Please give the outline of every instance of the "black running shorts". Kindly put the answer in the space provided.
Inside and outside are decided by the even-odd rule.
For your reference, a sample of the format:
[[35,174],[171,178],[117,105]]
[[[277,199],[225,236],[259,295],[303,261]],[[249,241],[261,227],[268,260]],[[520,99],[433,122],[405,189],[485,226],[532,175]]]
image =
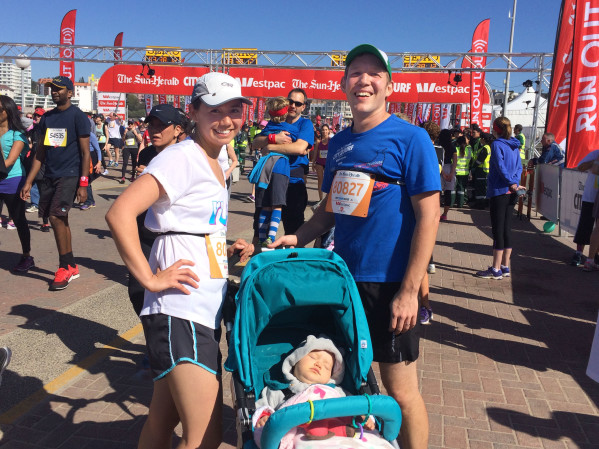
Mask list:
[[407,361],[411,362],[417,360],[419,355],[420,323],[419,319],[416,320],[416,327],[407,332],[396,335],[388,330],[391,316],[390,311],[390,304],[401,285],[401,282],[382,283],[364,282],[356,282],[360,294],[369,326],[373,350],[374,361],[386,363],[397,363]]
[[144,330],[150,365],[154,381],[161,379],[181,363],[192,363],[216,375],[220,375],[222,371],[221,366],[221,354],[219,346],[220,334],[220,328],[215,330],[191,321],[162,314],[142,315],[141,320]]
[[79,182],[79,177],[44,178],[41,180],[41,185],[38,214],[40,218],[52,216],[62,217],[66,217],[75,199]]

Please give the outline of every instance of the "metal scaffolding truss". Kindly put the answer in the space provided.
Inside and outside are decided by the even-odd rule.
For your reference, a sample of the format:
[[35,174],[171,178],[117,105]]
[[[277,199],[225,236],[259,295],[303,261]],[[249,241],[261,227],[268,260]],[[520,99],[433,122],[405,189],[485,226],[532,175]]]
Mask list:
[[[553,56],[551,53],[428,53],[400,52],[388,54],[391,66],[394,72],[444,72],[450,70],[457,72],[466,72],[475,71],[504,73],[509,72],[527,72],[540,74],[546,78],[550,76]],[[342,67],[347,51],[314,52],[231,49],[212,50],[208,49],[192,49],[176,48],[180,53],[183,62],[159,62],[160,65],[199,66],[214,68],[223,67],[234,67],[246,65],[241,63],[231,63],[231,55],[238,51],[256,53],[256,63],[251,67],[262,68],[278,67],[292,69],[312,69],[321,70]],[[139,64],[143,61],[148,50],[163,50],[165,47],[120,47],[83,45],[63,46],[51,44],[0,43],[0,58],[18,58],[34,60],[59,61],[61,48],[67,48],[73,51],[73,57],[68,59],[77,62],[109,63],[114,65],[115,61],[115,52],[122,52],[122,57],[116,64]],[[448,68],[453,61],[457,63],[464,59],[473,65],[475,57],[486,57],[486,64],[480,68]],[[418,67],[419,63],[425,61],[437,65],[432,67]],[[411,62],[404,66],[404,59]],[[439,57],[438,63],[433,57]]]

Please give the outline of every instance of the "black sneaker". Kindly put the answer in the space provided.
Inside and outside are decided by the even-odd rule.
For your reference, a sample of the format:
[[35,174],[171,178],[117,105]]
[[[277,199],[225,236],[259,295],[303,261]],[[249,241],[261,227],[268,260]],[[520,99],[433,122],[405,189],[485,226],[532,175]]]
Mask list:
[[570,265],[575,266],[577,267],[582,265],[583,264],[583,260],[582,255],[581,253],[576,252],[572,257],[570,264]]
[[2,380],[2,375],[5,370],[9,364],[11,359],[11,354],[12,356],[11,350],[7,347],[1,347],[0,350],[0,384]]

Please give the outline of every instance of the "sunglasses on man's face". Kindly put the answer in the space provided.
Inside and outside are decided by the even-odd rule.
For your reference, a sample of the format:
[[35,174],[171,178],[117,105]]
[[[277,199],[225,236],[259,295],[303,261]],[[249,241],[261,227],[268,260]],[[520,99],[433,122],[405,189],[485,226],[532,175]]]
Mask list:
[[288,100],[288,101],[290,105],[294,105],[295,107],[299,107],[304,106],[304,103],[296,101],[289,99]]

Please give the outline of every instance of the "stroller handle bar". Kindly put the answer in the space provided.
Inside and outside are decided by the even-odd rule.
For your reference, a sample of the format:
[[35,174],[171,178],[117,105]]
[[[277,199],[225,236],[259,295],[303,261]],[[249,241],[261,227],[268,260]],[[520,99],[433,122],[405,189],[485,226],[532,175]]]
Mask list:
[[[388,442],[397,438],[401,424],[402,416],[400,408],[396,401],[391,396],[378,395],[376,396],[353,396],[320,400],[312,402],[314,411],[312,421],[317,421],[329,418],[335,418],[364,415],[372,415],[378,418],[382,423],[382,435]],[[268,420],[263,430],[261,438],[261,449],[277,449],[284,435],[294,427],[310,422],[311,410],[310,403],[306,402],[289,406],[276,411]]]

